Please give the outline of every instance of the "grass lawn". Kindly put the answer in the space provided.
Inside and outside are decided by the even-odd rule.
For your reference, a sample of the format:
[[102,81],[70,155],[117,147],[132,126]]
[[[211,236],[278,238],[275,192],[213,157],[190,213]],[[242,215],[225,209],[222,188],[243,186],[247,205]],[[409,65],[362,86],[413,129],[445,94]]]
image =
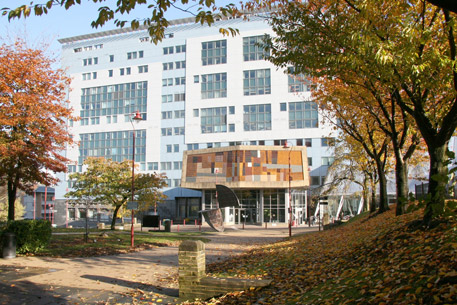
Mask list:
[[[33,255],[36,256],[63,257],[84,257],[119,254],[166,246],[175,246],[179,245],[181,241],[189,239],[198,239],[207,242],[207,239],[195,237],[196,232],[186,233],[174,233],[168,232],[165,234],[142,232],[135,232],[134,240],[135,242],[135,249],[130,249],[130,232],[124,232],[93,229],[89,234],[88,243],[85,242],[84,229],[64,229],[64,233],[62,229],[53,229],[53,233],[63,233],[61,234],[53,234],[49,245],[44,249]],[[71,233],[81,233],[79,234],[69,234]]]

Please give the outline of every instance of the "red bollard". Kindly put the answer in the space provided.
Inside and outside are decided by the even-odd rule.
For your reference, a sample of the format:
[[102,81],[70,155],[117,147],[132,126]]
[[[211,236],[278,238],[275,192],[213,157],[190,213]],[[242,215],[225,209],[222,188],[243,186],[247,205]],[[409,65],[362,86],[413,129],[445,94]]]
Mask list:
[[195,226],[197,226],[197,220],[195,220]]
[[171,226],[173,226],[173,220],[171,220]]
[[184,218],[183,225],[184,227],[186,224],[186,220]]
[[159,220],[159,230],[161,230],[162,222],[163,221]]
[[265,222],[265,229],[267,229],[267,222]]
[[179,232],[179,223],[177,226],[177,232]]

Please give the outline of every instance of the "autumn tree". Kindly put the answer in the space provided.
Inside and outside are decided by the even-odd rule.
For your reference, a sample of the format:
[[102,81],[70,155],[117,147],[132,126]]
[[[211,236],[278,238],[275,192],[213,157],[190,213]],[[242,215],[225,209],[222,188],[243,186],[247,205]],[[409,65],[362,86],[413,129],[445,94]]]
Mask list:
[[361,194],[366,207],[368,207],[371,213],[376,212],[376,188],[377,180],[376,167],[373,160],[367,155],[361,144],[347,134],[341,133],[337,138],[334,149],[334,162],[329,166],[327,176],[330,182],[326,188],[326,193],[332,193],[334,189],[339,193],[341,189],[345,193],[353,184],[357,185],[362,189]]
[[[241,15],[234,4],[217,5],[215,0],[200,0],[196,1],[180,0],[174,0],[156,1],[144,0],[116,1],[114,5],[101,0],[91,0],[94,4],[98,5],[98,15],[97,19],[92,21],[91,26],[95,28],[101,27],[112,20],[117,27],[129,26],[133,29],[138,29],[140,26],[148,31],[152,41],[156,43],[164,39],[165,29],[170,25],[170,21],[166,18],[166,14],[172,9],[184,12],[190,16],[195,17],[195,23],[211,25],[219,18],[228,16]],[[47,14],[52,9],[59,7],[69,10],[76,5],[81,5],[81,0],[44,0],[40,3],[31,3],[24,1],[16,7],[5,7],[1,9],[2,15],[7,16],[9,20],[16,18],[25,18],[31,15],[41,16]],[[127,16],[136,10],[146,10],[151,13],[150,17],[142,19],[134,18]],[[236,34],[238,31],[232,28],[220,28],[219,31],[224,34]]]
[[307,74],[319,78],[338,79],[345,83],[343,76],[348,69],[373,82],[395,98],[395,103],[405,112],[410,115],[425,141],[430,158],[429,190],[431,197],[424,215],[424,223],[428,224],[432,218],[441,215],[444,210],[445,189],[447,173],[447,153],[449,140],[457,126],[457,74],[455,70],[456,51],[455,28],[455,16],[424,1],[379,1],[373,0],[361,2],[349,0],[339,1],[334,0],[318,1],[311,0],[306,2],[272,1],[280,4],[277,11],[272,13],[271,24],[277,35],[270,46],[273,62],[278,65],[294,65],[297,72]]
[[[338,79],[322,77],[315,79],[317,89],[313,95],[320,107],[328,112],[328,116],[337,118],[336,123],[346,120],[360,120],[359,115],[355,115],[356,112],[360,112],[362,116],[372,121],[374,127],[385,134],[385,136],[390,142],[389,149],[391,150],[395,160],[395,169],[397,204],[396,209],[396,214],[400,215],[404,213],[409,192],[408,179],[408,165],[419,143],[418,129],[414,128],[413,119],[395,103],[396,95],[384,90],[376,82],[358,74],[348,68],[341,75]],[[346,115],[347,111],[343,113],[339,110],[343,105],[351,105],[351,111],[354,115]]]
[[67,130],[66,125],[67,120],[74,118],[65,98],[69,82],[63,70],[51,68],[55,61],[49,58],[42,50],[28,48],[23,41],[19,40],[11,45],[4,44],[0,46],[0,185],[7,185],[8,199],[8,220],[14,220],[15,216],[14,204],[18,190],[31,191],[34,184],[38,183],[49,186],[57,183],[58,179],[54,177],[54,173],[65,172],[67,159],[59,153],[73,140]]
[[379,185],[379,212],[384,212],[389,209],[388,205],[386,167],[388,159],[389,147],[389,140],[374,121],[371,117],[365,115],[364,111],[360,111],[360,106],[351,103],[347,103],[343,96],[340,96],[337,103],[328,103],[324,106],[321,102],[321,108],[327,121],[335,126],[345,134],[350,137],[360,145],[364,152],[374,163],[376,167],[376,172]]
[[[74,200],[90,198],[93,203],[112,205],[114,209],[112,218],[111,229],[114,230],[119,211],[131,198],[132,184],[132,168],[131,161],[127,160],[120,162],[115,161],[101,157],[95,158],[87,158],[84,163],[86,168],[83,172],[70,174],[70,180],[74,181],[73,190],[67,193],[65,196]],[[163,195],[159,190],[165,185],[164,176],[156,174],[136,174],[134,186],[136,197],[144,209],[149,205],[155,204],[153,200],[161,200]]]

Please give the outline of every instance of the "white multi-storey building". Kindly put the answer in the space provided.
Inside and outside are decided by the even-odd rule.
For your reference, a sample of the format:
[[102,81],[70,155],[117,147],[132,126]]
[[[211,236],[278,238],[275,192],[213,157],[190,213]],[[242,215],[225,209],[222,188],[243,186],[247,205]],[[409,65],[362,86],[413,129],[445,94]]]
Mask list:
[[[193,18],[174,20],[166,31],[164,40],[158,45],[151,43],[146,30],[120,29],[67,38],[59,40],[62,45],[62,64],[72,79],[69,99],[72,107],[81,120],[77,122],[69,122],[69,128],[79,146],[69,147],[65,155],[75,163],[69,166],[69,172],[82,171],[82,164],[87,157],[101,156],[118,161],[132,158],[132,114],[139,111],[144,120],[135,125],[136,135],[135,159],[141,172],[165,172],[168,178],[168,187],[164,190],[168,198],[163,213],[169,213],[172,218],[176,208],[175,197],[200,200],[201,192],[180,188],[183,151],[188,150],[235,145],[283,145],[286,141],[293,146],[306,146],[311,186],[322,184],[328,166],[333,160],[329,146],[332,128],[323,125],[316,105],[310,98],[309,86],[263,59],[264,50],[257,45],[264,35],[274,35],[263,18],[252,16],[248,22],[241,19],[218,20],[212,27],[195,24]],[[56,189],[56,200],[61,199],[71,185],[67,174],[61,178],[62,182]],[[227,37],[220,34],[218,29],[228,27],[239,29],[239,35]]]

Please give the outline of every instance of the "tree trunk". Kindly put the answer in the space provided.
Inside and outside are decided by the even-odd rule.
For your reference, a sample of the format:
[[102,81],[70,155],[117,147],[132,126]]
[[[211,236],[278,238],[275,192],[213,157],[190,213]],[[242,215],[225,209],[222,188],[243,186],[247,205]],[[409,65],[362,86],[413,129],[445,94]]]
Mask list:
[[371,179],[371,200],[369,206],[369,212],[372,213],[376,212],[376,187],[375,183],[373,179]]
[[396,191],[397,199],[396,214],[397,216],[405,214],[406,209],[406,205],[408,198],[409,191],[408,180],[408,164],[402,160],[398,160],[396,157],[395,175],[396,179]]
[[85,225],[85,242],[88,243],[89,230],[88,221],[89,204],[87,202],[86,206],[86,210]]
[[362,212],[368,211],[370,203],[369,198],[369,191],[367,179],[365,178],[363,182],[363,194],[364,206]]
[[430,157],[430,169],[428,193],[430,194],[430,199],[427,203],[423,220],[424,224],[428,226],[433,218],[439,215],[444,211],[446,194],[446,187],[448,179],[448,169],[447,164],[448,158],[446,153],[448,149],[448,141],[445,141],[445,143],[440,145],[434,145],[428,142],[428,149]]
[[380,201],[379,208],[379,212],[382,213],[388,210],[389,210],[388,204],[387,187],[387,179],[384,171],[384,167],[381,161],[382,160],[376,160],[376,164],[378,175],[379,181],[378,179],[379,185],[379,195]]
[[116,205],[115,209],[113,213],[113,217],[111,225],[111,230],[115,230],[115,224],[118,212],[121,206],[122,205]]
[[8,220],[14,220],[15,218],[15,205],[17,189],[17,185],[12,182],[13,181],[8,180],[7,186],[8,192]]

